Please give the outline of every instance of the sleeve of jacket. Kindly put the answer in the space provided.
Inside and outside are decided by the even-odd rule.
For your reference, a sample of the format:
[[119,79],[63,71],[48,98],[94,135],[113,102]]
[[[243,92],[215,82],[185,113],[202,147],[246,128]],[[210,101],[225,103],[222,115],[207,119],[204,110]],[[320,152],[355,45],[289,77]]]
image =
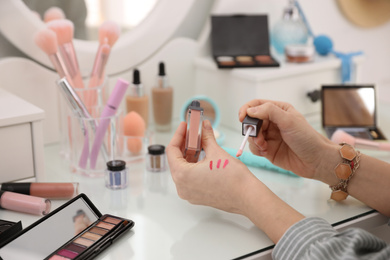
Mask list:
[[382,240],[368,232],[358,228],[351,228],[341,232],[336,231],[328,222],[320,218],[306,218],[295,224],[289,228],[274,248],[272,255],[274,260],[313,259],[371,259],[390,259],[390,247]]

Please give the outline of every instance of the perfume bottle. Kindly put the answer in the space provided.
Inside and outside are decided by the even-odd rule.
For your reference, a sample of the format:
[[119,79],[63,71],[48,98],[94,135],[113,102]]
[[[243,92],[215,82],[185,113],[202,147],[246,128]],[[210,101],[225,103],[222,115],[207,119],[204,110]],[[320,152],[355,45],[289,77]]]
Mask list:
[[283,14],[282,19],[276,22],[271,32],[271,43],[275,50],[280,54],[284,53],[285,46],[293,44],[306,44],[309,36],[307,29],[299,14],[299,12],[296,6],[295,0],[289,0],[288,6],[284,10]]

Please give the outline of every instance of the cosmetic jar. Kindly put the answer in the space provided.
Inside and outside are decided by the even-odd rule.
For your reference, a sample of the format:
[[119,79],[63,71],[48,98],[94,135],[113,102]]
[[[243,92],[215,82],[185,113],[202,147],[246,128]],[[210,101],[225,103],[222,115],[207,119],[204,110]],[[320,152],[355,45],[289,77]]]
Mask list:
[[113,160],[107,162],[107,167],[106,171],[105,178],[106,187],[112,189],[122,189],[127,187],[128,182],[127,171],[126,162],[121,160]]
[[301,63],[313,61],[315,50],[314,52],[314,47],[311,45],[288,45],[286,46],[285,47],[285,51],[286,61],[288,62]]
[[167,167],[165,150],[165,146],[161,145],[150,145],[148,148],[148,153],[146,157],[146,167],[148,171],[154,172],[158,172],[165,171]]

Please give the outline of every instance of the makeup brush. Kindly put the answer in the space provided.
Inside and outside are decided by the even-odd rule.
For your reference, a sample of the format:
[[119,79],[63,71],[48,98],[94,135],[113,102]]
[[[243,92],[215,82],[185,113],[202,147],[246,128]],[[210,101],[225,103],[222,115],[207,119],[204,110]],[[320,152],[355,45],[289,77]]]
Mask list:
[[91,79],[89,87],[95,87],[103,83],[104,77],[104,70],[107,63],[110,52],[111,49],[119,37],[120,33],[120,29],[118,25],[111,21],[106,21],[100,26],[99,31],[99,47],[95,59],[92,72],[91,73]]
[[84,86],[81,75],[78,63],[76,54],[73,43],[74,25],[70,20],[63,19],[59,20],[53,20],[47,23],[47,27],[55,32],[57,36],[59,47],[60,52],[70,73],[71,78],[74,83],[76,88],[84,88]]
[[44,22],[47,23],[53,20],[58,20],[65,19],[66,17],[62,9],[58,7],[54,6],[46,10],[44,14]]
[[333,133],[330,140],[336,143],[340,143],[344,142],[349,144],[355,147],[360,149],[379,150],[386,151],[390,151],[390,143],[386,142],[377,142],[370,140],[359,138],[354,137],[351,135],[342,130],[338,129]]
[[73,86],[73,82],[70,77],[69,72],[62,57],[61,56],[58,48],[58,44],[56,34],[51,30],[46,28],[37,32],[34,38],[34,40],[38,47],[46,53],[51,61],[55,69],[61,78],[66,77],[71,85]]
[[[102,85],[104,81],[105,67],[107,63],[110,53],[112,47],[115,43],[119,37],[120,31],[119,26],[115,23],[111,21],[106,21],[100,26],[99,31],[99,45],[93,66],[92,71],[90,75],[90,80],[88,84],[88,88],[94,88]],[[86,103],[87,107],[93,106],[96,102],[96,95],[92,92],[87,92]]]

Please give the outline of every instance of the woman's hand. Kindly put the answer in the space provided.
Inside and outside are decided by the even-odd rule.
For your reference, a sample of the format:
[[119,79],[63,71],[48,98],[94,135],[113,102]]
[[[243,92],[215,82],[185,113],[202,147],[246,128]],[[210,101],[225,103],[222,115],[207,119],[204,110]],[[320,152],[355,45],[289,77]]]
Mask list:
[[168,161],[170,166],[171,173],[179,195],[183,199],[188,200],[190,203],[209,206],[229,212],[241,214],[249,218],[256,226],[262,230],[276,243],[290,226],[302,219],[302,215],[293,209],[280,199],[252,174],[242,162],[226,153],[223,149],[219,147],[215,140],[213,131],[209,121],[203,121],[202,145],[206,155],[204,159],[196,163],[190,163],[185,160],[183,156],[183,147],[185,142],[186,128],[186,123],[181,123],[167,148]]
[[250,183],[261,183],[247,168],[241,161],[231,156],[220,147],[218,145],[215,140],[213,130],[209,121],[203,121],[202,146],[206,155],[204,159],[196,163],[190,163],[185,160],[183,156],[183,147],[185,142],[186,128],[186,123],[182,122],[179,126],[170,143],[167,148],[168,160],[173,179],[175,183],[179,196],[193,204],[206,205],[230,212],[245,214],[245,198],[246,194],[245,190],[247,185],[253,185]]
[[[339,160],[337,152],[338,146],[316,131],[296,109],[288,103],[264,100],[252,100],[240,108],[239,113],[239,119],[241,123],[246,115],[264,120],[263,124],[258,136],[249,138],[250,149],[254,154],[265,157],[278,166],[291,171],[303,177],[319,179],[324,180],[323,172],[316,170],[324,163],[322,159],[327,156],[333,156],[335,164]],[[326,182],[338,181],[332,176],[330,176],[332,179]],[[328,180],[329,176],[325,176]]]

